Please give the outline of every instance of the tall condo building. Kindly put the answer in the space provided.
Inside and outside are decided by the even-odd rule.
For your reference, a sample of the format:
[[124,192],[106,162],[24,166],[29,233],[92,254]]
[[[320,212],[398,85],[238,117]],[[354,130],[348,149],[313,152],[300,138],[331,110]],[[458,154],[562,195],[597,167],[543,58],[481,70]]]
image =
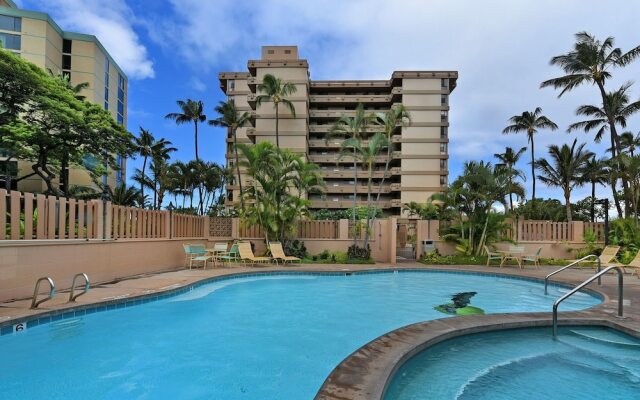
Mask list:
[[[63,31],[51,18],[48,14],[20,9],[10,0],[0,0],[0,40],[2,47],[56,75],[61,74],[68,76],[72,85],[87,82],[90,86],[81,93],[90,102],[101,105],[110,112],[118,123],[126,127],[127,121],[127,77],[95,36],[85,34]],[[73,168],[69,173],[71,185],[91,186],[92,182],[89,173],[85,170],[95,167],[100,161],[87,156],[84,161],[84,168]],[[23,176],[31,171],[31,162],[7,160],[8,155],[0,149],[0,171],[6,171],[2,164],[9,162],[11,174],[15,176]],[[39,192],[45,190],[45,186],[38,176],[19,181],[13,189],[32,192]],[[118,157],[121,169],[103,177],[103,182],[113,186],[121,182],[125,172],[126,159]]]
[[[242,143],[275,142],[276,113],[272,102],[256,105],[256,87],[267,73],[294,84],[298,90],[288,98],[295,105],[295,116],[285,107],[279,107],[279,145],[300,154],[320,167],[326,184],[326,193],[309,195],[312,209],[346,209],[353,206],[354,186],[354,168],[352,158],[338,158],[341,139],[327,139],[328,132],[339,117],[353,115],[358,104],[363,104],[367,113],[384,112],[398,104],[403,104],[410,113],[411,121],[405,126],[398,126],[392,137],[392,160],[382,188],[381,205],[385,215],[402,215],[402,205],[413,201],[423,203],[433,194],[441,191],[446,187],[448,178],[449,97],[456,85],[458,71],[394,71],[389,80],[311,80],[307,60],[299,58],[297,46],[263,46],[261,60],[248,60],[248,72],[224,72],[219,74],[221,88],[229,99],[234,99],[239,109],[251,112],[255,119],[255,124],[238,130],[238,141]],[[357,166],[357,201],[362,205],[366,204],[368,171]],[[377,193],[384,172],[386,152],[377,158],[374,174],[374,193]],[[228,186],[228,205],[238,201],[239,189],[235,183]],[[227,137],[227,165],[232,165],[234,161],[231,133]],[[369,128],[369,134],[381,128]]]

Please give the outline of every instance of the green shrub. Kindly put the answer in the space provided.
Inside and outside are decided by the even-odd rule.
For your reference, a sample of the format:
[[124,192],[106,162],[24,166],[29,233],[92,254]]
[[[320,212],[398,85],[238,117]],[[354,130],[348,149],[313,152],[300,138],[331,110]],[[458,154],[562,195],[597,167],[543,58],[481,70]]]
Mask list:
[[368,244],[366,248],[358,246],[359,245],[354,244],[349,247],[347,252],[349,259],[356,259],[367,260],[371,258],[371,250]]
[[307,249],[303,241],[295,240],[287,241],[284,247],[285,254],[291,256],[297,257],[301,259],[307,257]]

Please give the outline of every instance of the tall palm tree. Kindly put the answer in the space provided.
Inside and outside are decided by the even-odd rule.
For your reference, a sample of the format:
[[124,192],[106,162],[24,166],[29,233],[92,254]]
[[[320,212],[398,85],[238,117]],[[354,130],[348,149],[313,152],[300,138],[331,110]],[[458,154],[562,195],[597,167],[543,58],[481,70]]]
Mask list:
[[267,73],[263,78],[262,83],[257,85],[257,90],[260,94],[256,97],[256,107],[260,106],[263,102],[273,102],[276,115],[276,147],[280,148],[279,143],[279,105],[282,104],[289,110],[294,117],[296,116],[294,104],[286,98],[297,91],[296,86],[290,82],[283,82],[281,78],[277,78],[273,75]]
[[[630,103],[628,92],[632,84],[627,82],[617,90],[606,94],[602,107],[598,107],[594,105],[584,105],[577,108],[576,114],[592,118],[572,124],[567,128],[569,132],[576,130],[584,130],[586,133],[596,129],[594,140],[600,142],[606,131],[611,131],[611,127],[618,125],[624,129],[627,125],[627,119],[632,115],[640,110],[640,100]],[[613,134],[611,140],[612,159],[617,160],[616,156],[622,153],[622,142],[618,136],[617,143]],[[611,182],[611,186],[617,210],[619,215],[623,215],[621,206],[617,196],[616,184],[617,176]],[[625,176],[621,175],[623,178],[623,190],[625,202],[625,211],[629,211],[630,201],[628,187]],[[614,121],[612,126],[609,121]]]
[[[504,153],[495,153],[494,155],[502,164],[506,170],[508,177],[508,185],[509,197],[510,211],[513,212],[513,178],[519,177],[523,179],[527,179],[526,178],[523,172],[515,168],[515,166],[523,154],[527,149],[526,147],[523,147],[516,152],[510,147],[506,147]],[[501,164],[495,165],[497,166]]]
[[108,190],[110,198],[113,204],[122,206],[133,207],[138,205],[141,198],[141,192],[136,188],[132,186],[127,186],[125,182],[123,182],[117,186],[113,189],[108,185]]
[[526,132],[530,146],[531,154],[532,193],[532,200],[535,200],[536,188],[535,163],[534,140],[534,134],[538,132],[538,130],[543,129],[555,130],[559,128],[554,122],[542,114],[542,109],[538,106],[533,112],[527,111],[524,112],[520,115],[514,115],[509,119],[510,125],[503,129],[502,134]]
[[[564,76],[547,80],[541,83],[541,88],[550,86],[556,89],[562,89],[558,96],[559,97],[579,86],[585,84],[594,84],[598,89],[601,97],[603,108],[607,102],[608,95],[605,86],[606,81],[612,77],[610,70],[617,67],[624,67],[640,56],[640,45],[623,54],[621,48],[614,47],[616,40],[612,37],[608,37],[603,41],[598,40],[595,36],[583,31],[575,35],[576,41],[573,46],[572,51],[552,58],[549,64],[558,66],[565,72]],[[621,150],[621,143],[617,132],[615,118],[611,115],[606,116],[612,143],[612,155],[614,159]],[[630,204],[627,179],[622,177],[623,191],[625,195],[625,211],[629,210]],[[618,212],[622,215],[618,204]],[[611,190],[616,191],[615,186]]]
[[[177,151],[177,149],[171,146],[171,142],[163,138],[156,140],[152,133],[150,131],[140,127],[140,133],[138,137],[134,139],[134,142],[136,153],[143,157],[143,165],[140,173],[145,176],[148,159],[157,155],[161,155],[168,156],[170,152]],[[144,194],[144,186],[145,188],[144,180],[139,180],[141,196]]]
[[383,186],[388,172],[393,150],[392,139],[393,134],[399,126],[407,126],[411,121],[410,114],[404,105],[399,105],[391,108],[388,112],[382,113],[377,113],[374,123],[383,127],[387,140],[388,145],[383,176],[380,183],[373,212],[373,216],[377,215],[377,211]]
[[610,173],[607,160],[603,159],[597,159],[594,155],[586,161],[583,176],[585,181],[591,184],[591,193],[590,216],[591,222],[595,222],[595,207],[596,197],[595,193],[597,185],[605,185],[610,180]]
[[349,138],[342,142],[341,147],[341,153],[351,154],[351,149],[356,149],[355,155],[362,163],[367,172],[368,179],[367,186],[366,226],[364,244],[364,248],[367,249],[370,235],[370,228],[377,211],[377,206],[373,214],[372,211],[371,201],[371,195],[374,169],[376,162],[376,158],[382,150],[390,146],[387,136],[383,133],[377,131],[364,145],[363,141],[357,138]]
[[[553,57],[550,61],[550,65],[558,65],[567,75],[543,81],[540,86],[542,88],[551,86],[556,89],[562,89],[558,96],[559,97],[566,93],[583,84],[594,84],[598,87],[603,104],[606,104],[607,93],[605,89],[605,82],[612,77],[610,69],[627,65],[640,55],[640,45],[625,53],[619,48],[614,48],[615,41],[613,37],[608,37],[602,42],[589,33],[583,31],[575,35],[576,40],[573,50],[565,54]],[[608,120],[613,140],[616,144],[616,152],[619,151],[619,143],[614,119],[610,117]]]
[[206,121],[206,116],[204,113],[204,106],[203,102],[189,99],[185,101],[179,100],[176,102],[182,112],[170,113],[165,116],[165,118],[174,120],[178,125],[190,123],[194,123],[195,157],[197,161],[199,160],[198,145],[198,123]]
[[[327,142],[331,137],[342,136],[351,139],[353,144],[362,139],[371,123],[375,120],[376,114],[366,114],[363,104],[361,102],[356,108],[354,116],[349,116],[343,115],[335,122],[326,138]],[[357,148],[353,146],[354,188],[354,195],[353,217],[354,230],[357,223],[357,160]],[[354,245],[357,245],[357,236],[354,232]],[[343,153],[346,149],[342,148]]]
[[548,146],[548,152],[551,163],[546,159],[542,158],[538,159],[535,163],[536,168],[540,170],[541,175],[539,177],[542,182],[549,186],[561,188],[563,192],[568,223],[572,222],[572,216],[570,198],[572,190],[576,187],[582,186],[585,182],[583,178],[586,164],[595,154],[585,149],[584,143],[576,147],[577,143],[576,138],[570,148],[566,143],[561,147],[554,145]]
[[244,204],[242,183],[240,171],[239,158],[237,144],[237,129],[251,122],[252,118],[250,113],[246,111],[242,113],[237,109],[234,99],[231,99],[226,102],[221,102],[215,107],[218,117],[209,121],[209,124],[215,126],[228,128],[232,136],[235,156],[235,165],[240,195],[241,210],[244,210]]

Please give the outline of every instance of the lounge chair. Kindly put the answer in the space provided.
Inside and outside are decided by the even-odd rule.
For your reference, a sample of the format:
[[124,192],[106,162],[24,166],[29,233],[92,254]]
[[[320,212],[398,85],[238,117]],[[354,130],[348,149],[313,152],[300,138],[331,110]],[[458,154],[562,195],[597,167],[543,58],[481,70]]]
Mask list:
[[625,273],[626,273],[627,268],[633,269],[637,277],[640,279],[640,251],[638,251],[638,252],[632,261],[625,265],[626,264],[616,263],[611,263],[603,264],[602,266],[603,268],[607,266],[617,266],[622,267]]
[[254,265],[260,263],[268,263],[273,260],[269,257],[258,257],[254,255],[249,242],[239,242],[238,245],[239,259],[244,263],[245,267],[248,263]]
[[292,262],[296,261],[301,262],[300,258],[293,256],[287,256],[284,251],[281,242],[270,242],[269,245],[272,257],[277,260],[282,260],[285,265],[287,261]]
[[542,247],[539,247],[535,253],[530,255],[524,255],[522,258],[522,262],[533,262],[534,266],[538,268],[540,264],[539,264]]
[[203,268],[206,269],[207,263],[212,257],[206,255],[206,250],[204,245],[196,244],[191,244],[189,245],[183,245],[187,257],[189,261],[189,269],[192,269],[194,262],[203,262]]
[[487,255],[487,262],[486,266],[490,265],[491,260],[499,260],[501,265],[502,262],[503,254],[498,252],[495,252],[491,251],[485,244],[484,248]]
[[[620,248],[619,246],[606,246],[599,257],[600,263],[603,268],[607,265],[613,263]],[[596,265],[595,261],[589,260],[591,261],[585,261],[583,262],[588,263]]]

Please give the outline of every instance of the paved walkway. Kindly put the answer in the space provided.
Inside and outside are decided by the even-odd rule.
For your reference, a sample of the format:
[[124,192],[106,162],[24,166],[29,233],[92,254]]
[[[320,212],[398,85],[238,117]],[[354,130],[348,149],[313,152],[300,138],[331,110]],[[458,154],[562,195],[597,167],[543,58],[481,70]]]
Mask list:
[[[339,365],[327,379],[317,396],[318,399],[379,399],[397,364],[428,345],[464,333],[471,333],[498,327],[541,326],[550,324],[550,313],[517,313],[459,317],[418,323],[386,334],[362,347]],[[75,303],[68,303],[68,292],[61,292],[51,301],[44,303],[36,310],[30,310],[31,299],[0,303],[0,327],[5,327],[17,321],[52,313],[59,314],[75,307],[87,307],[93,304],[119,301],[129,298],[162,293],[209,278],[235,274],[274,271],[358,271],[376,269],[406,269],[417,268],[474,271],[531,277],[543,279],[545,275],[559,267],[526,268],[522,270],[515,267],[453,266],[427,266],[417,263],[404,263],[393,266],[387,264],[367,265],[305,265],[289,267],[258,267],[250,268],[237,266],[229,268],[181,270],[132,277],[115,282],[96,285],[85,295],[79,297]],[[614,273],[603,278],[603,286],[597,286],[595,282],[589,287],[605,295],[605,302],[586,311],[561,313],[560,323],[583,324],[594,323],[612,326],[640,337],[640,280],[635,276],[625,275],[624,296],[625,302],[623,318],[617,317],[617,279]],[[571,269],[556,275],[554,281],[574,285],[583,281],[594,273],[593,269]]]

